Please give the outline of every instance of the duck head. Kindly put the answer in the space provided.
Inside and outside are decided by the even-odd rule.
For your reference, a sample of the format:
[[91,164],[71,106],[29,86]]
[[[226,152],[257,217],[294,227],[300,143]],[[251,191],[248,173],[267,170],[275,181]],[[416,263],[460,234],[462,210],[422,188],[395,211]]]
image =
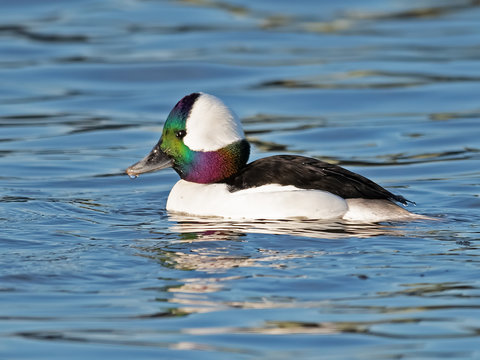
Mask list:
[[246,139],[239,120],[219,98],[203,93],[193,93],[182,98],[171,111],[166,120],[161,137],[150,153],[144,158],[127,169],[126,173],[131,176],[171,167],[185,180],[198,183],[215,183],[228,178],[239,171],[248,161],[250,146]]

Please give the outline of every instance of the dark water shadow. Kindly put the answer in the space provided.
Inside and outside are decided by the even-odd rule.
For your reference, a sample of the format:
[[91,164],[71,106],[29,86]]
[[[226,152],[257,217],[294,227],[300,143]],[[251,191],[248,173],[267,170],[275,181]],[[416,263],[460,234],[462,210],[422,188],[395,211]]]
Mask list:
[[0,33],[7,34],[12,36],[23,37],[35,41],[53,43],[83,43],[88,41],[90,39],[85,35],[81,34],[75,35],[69,35],[49,33],[42,33],[34,31],[25,26],[16,24],[14,25],[0,25]]

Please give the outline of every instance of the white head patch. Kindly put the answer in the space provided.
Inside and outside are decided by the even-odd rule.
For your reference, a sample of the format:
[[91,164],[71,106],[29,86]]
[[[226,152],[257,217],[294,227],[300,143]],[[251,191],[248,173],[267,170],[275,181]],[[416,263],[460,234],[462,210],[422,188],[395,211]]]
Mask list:
[[196,100],[186,121],[186,135],[183,140],[185,144],[192,150],[197,151],[215,151],[237,141],[246,138],[239,120],[220,99],[212,95],[201,93]]

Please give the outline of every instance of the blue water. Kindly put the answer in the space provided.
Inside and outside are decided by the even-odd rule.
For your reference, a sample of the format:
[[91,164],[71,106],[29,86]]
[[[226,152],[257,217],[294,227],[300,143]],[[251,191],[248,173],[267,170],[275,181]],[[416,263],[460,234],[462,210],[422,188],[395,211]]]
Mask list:
[[[294,1],[137,1],[133,0],[73,1],[0,1],[0,278],[0,359],[92,359],[109,357],[119,359],[465,359],[480,358],[480,9],[477,1]],[[298,153],[341,164],[416,202],[413,211],[435,217],[437,221],[356,225],[337,222],[275,222],[237,223],[173,216],[165,211],[166,198],[178,175],[169,170],[129,180],[123,169],[144,156],[157,141],[169,110],[181,97],[193,91],[203,91],[219,96],[237,112],[254,147],[252,159],[280,153]]]

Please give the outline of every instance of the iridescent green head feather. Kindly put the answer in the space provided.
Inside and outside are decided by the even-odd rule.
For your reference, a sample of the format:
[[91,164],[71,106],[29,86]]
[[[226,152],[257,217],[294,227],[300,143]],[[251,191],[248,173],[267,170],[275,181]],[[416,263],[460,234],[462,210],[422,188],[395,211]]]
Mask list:
[[[193,93],[181,99],[171,111],[165,123],[161,138],[150,154],[140,162],[127,169],[127,173],[133,176],[143,172],[142,162],[148,163],[147,171],[152,171],[169,166],[173,167],[183,180],[201,183],[210,183],[219,182],[228,178],[238,172],[248,161],[250,146],[246,140],[240,123],[235,115],[217,98],[211,95],[200,93]],[[161,159],[162,167],[153,166],[156,158]]]

